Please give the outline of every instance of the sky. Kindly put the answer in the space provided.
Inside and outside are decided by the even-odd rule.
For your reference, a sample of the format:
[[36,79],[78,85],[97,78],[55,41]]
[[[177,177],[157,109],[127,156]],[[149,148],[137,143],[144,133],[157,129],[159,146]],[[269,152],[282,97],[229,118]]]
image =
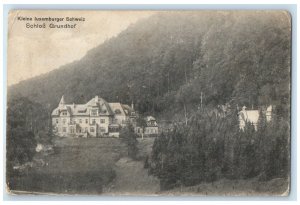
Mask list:
[[[21,10],[10,12],[9,16],[8,33],[8,51],[7,74],[7,84],[12,85],[32,77],[57,69],[61,66],[80,59],[91,49],[101,44],[106,40],[116,36],[130,25],[135,23],[139,20],[153,15],[156,11],[39,11]],[[41,17],[64,18],[64,21],[58,22],[54,22],[54,24],[77,24],[74,29],[68,28],[49,28],[49,22],[46,22],[46,28],[27,28],[26,24],[43,24],[43,22],[34,21],[34,17]],[[86,18],[83,22],[66,21],[66,17]],[[18,20],[18,17],[32,18],[31,21]]]

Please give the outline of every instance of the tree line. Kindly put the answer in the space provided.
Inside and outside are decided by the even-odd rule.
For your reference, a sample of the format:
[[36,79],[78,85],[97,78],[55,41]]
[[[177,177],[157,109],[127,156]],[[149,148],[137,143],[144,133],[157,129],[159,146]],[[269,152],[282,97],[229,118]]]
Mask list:
[[32,160],[35,154],[35,149],[38,142],[47,143],[51,143],[52,135],[51,128],[50,124],[51,120],[49,112],[46,107],[38,103],[32,101],[27,98],[23,97],[16,97],[8,102],[7,107],[7,125],[6,129],[7,133],[6,144],[6,167],[7,181],[10,186],[13,185],[14,179],[19,172],[12,167],[22,165]]

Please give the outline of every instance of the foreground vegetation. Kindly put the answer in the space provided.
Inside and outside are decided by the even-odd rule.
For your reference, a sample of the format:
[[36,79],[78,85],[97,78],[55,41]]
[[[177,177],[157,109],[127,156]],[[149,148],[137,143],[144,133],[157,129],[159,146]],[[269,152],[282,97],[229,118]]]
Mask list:
[[288,121],[277,115],[275,110],[272,121],[268,123],[261,113],[257,131],[255,131],[254,126],[249,123],[244,130],[240,130],[236,113],[232,112],[225,117],[217,117],[214,115],[209,115],[207,111],[203,109],[198,111],[188,123],[175,126],[173,130],[163,133],[155,140],[151,157],[147,165],[150,173],[158,177],[161,181],[161,189],[164,190],[182,186],[191,186],[205,182],[214,182],[224,178],[233,180],[246,179],[250,179],[256,177],[261,181],[265,181],[277,178],[283,178],[288,181],[290,164],[289,163],[290,155],[289,150],[290,146],[289,141],[290,129]]

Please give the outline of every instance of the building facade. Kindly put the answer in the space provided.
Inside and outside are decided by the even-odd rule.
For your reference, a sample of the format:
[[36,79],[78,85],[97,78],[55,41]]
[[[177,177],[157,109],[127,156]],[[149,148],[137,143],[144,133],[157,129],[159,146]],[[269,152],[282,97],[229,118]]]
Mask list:
[[57,135],[63,137],[63,136],[68,137],[119,137],[119,130],[130,122],[134,125],[136,120],[136,112],[134,111],[133,104],[131,107],[120,103],[109,103],[100,97],[96,96],[89,101],[85,104],[66,104],[63,95],[57,108],[54,109],[52,113],[52,124],[53,132]]
[[135,127],[135,130],[136,134],[143,138],[144,137],[149,137],[153,136],[154,137],[158,135],[159,133],[159,128],[157,122],[155,118],[151,116],[146,116],[148,117],[144,118],[145,122],[145,125],[143,126],[139,125]]
[[146,119],[146,124],[147,126],[145,127],[144,134],[147,135],[157,135],[158,133],[158,125],[155,118],[151,116],[147,116]]
[[[247,122],[250,122],[254,127],[256,131],[259,119],[260,111],[258,110],[246,110],[246,106],[243,106],[242,110],[238,113],[239,119],[239,126],[241,130],[244,130],[244,126],[245,127]],[[273,109],[272,105],[270,105],[264,110],[262,110],[262,114],[265,115],[267,123],[268,122],[270,122],[272,118],[272,109]]]

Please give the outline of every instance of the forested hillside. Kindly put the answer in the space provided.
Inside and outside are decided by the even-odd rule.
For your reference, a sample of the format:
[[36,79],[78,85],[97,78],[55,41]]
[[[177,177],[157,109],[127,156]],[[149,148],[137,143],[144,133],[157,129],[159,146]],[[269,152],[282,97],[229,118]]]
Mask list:
[[96,47],[88,52],[85,57],[78,61],[65,65],[51,72],[19,83],[8,88],[8,97],[23,96],[42,104],[49,105],[50,109],[56,107],[61,96],[65,95],[66,101],[80,103],[85,102],[97,94],[108,101],[119,101],[123,103],[134,102],[138,112],[155,114],[171,112],[176,113],[186,106],[189,112],[199,105],[201,91],[203,95],[203,104],[209,106],[230,102],[236,104],[256,107],[260,105],[274,104],[289,109],[290,63],[290,36],[291,24],[289,15],[285,12],[218,12],[162,12],[141,21],[131,26],[117,36]]

